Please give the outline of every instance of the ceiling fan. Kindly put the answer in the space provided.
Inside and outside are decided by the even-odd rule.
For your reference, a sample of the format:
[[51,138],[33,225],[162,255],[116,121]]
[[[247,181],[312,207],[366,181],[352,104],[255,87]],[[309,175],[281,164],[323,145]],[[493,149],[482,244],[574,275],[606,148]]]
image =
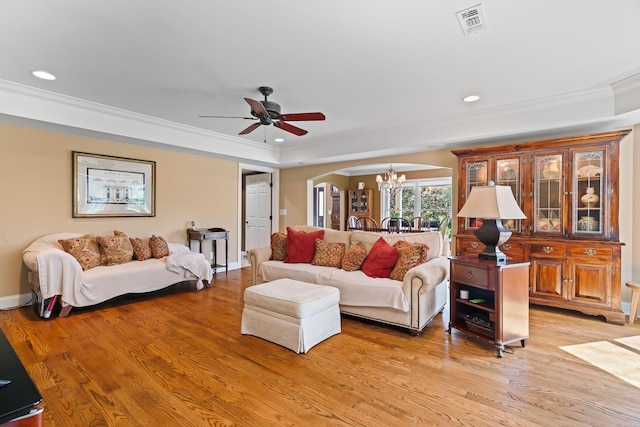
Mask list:
[[258,101],[248,98],[243,98],[251,107],[251,117],[216,116],[206,115],[198,116],[205,118],[236,118],[252,120],[259,120],[251,125],[238,134],[243,135],[250,133],[262,125],[273,125],[281,129],[299,136],[305,135],[309,132],[286,122],[291,121],[318,121],[326,119],[325,114],[318,112],[281,114],[281,109],[280,105],[266,98],[273,93],[273,89],[270,87],[263,86],[258,88],[259,92],[264,96],[264,101]]

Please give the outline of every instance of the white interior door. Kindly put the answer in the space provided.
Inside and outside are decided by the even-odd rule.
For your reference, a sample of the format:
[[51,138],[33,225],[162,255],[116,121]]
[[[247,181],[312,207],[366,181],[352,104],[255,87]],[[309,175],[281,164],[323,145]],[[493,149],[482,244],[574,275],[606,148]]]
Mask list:
[[255,248],[270,245],[271,227],[271,173],[261,173],[263,174],[247,175],[245,182],[245,215],[246,219],[245,226],[245,251]]

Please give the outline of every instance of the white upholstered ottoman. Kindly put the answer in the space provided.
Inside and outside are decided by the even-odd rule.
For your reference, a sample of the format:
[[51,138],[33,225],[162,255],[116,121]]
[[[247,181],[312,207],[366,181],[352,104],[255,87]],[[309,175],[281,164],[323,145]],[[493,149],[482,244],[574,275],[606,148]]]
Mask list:
[[339,306],[339,289],[332,287],[312,284],[290,279],[279,279],[267,283],[251,286],[245,289],[244,298],[245,303],[242,318],[241,333],[256,336],[280,345],[299,353],[305,353],[312,347],[333,335],[341,333],[341,324]]

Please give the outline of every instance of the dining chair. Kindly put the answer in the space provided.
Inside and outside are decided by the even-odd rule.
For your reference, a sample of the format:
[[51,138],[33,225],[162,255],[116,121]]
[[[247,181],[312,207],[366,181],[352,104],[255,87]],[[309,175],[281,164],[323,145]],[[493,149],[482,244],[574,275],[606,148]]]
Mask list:
[[347,226],[348,230],[354,230],[361,229],[361,225],[359,221],[357,216],[350,216],[348,217]]
[[370,217],[360,217],[359,220],[360,225],[360,229],[364,230],[365,231],[379,231],[378,223],[377,222],[374,218]]
[[438,230],[443,236],[444,238],[444,234],[451,220],[452,219],[448,216],[445,216],[442,220],[439,226]]
[[[410,224],[413,231],[422,231],[423,221],[422,222],[422,217],[418,216],[414,216],[410,221]],[[427,225],[428,223],[428,218],[427,220]]]

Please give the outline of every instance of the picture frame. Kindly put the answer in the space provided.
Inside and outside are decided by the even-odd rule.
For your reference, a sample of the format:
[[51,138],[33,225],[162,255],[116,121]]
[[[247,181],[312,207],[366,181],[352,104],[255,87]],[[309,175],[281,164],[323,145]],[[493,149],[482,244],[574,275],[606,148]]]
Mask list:
[[72,179],[73,184],[72,205],[72,217],[77,218],[104,217],[154,217],[156,213],[155,206],[155,174],[156,166],[155,161],[151,161],[72,151],[72,162],[73,166]]

